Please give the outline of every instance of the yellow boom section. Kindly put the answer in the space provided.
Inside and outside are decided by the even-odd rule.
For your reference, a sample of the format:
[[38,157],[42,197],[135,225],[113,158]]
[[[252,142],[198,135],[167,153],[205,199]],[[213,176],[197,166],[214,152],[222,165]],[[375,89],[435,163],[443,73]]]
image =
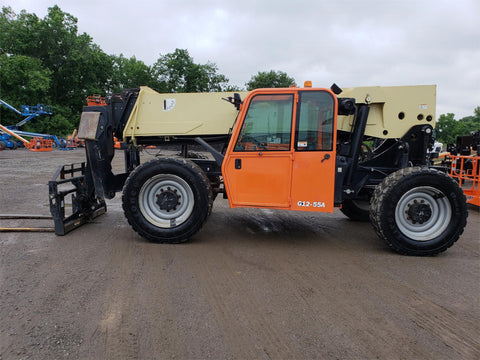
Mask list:
[[[234,92],[208,93],[187,93],[161,94],[145,86],[140,88],[138,97],[124,130],[124,141],[133,140],[138,137],[159,136],[191,136],[224,135],[228,133],[234,122],[238,112],[233,105],[221,99],[233,96]],[[398,138],[402,136],[414,125],[429,124],[435,128],[436,85],[421,85],[417,86],[370,87],[345,88],[339,97],[348,97],[355,98],[357,103],[365,103],[370,105],[370,111],[365,135],[381,138]],[[338,130],[351,131],[354,117],[350,116],[338,116]],[[249,92],[240,92],[241,99],[245,99]]]
[[[234,92],[208,93],[184,93],[164,94],[158,93],[148,87],[142,86],[135,104],[124,130],[124,139],[149,136],[190,136],[223,135],[228,133],[233,124],[238,112],[234,106],[221,98],[233,97]],[[240,92],[242,99],[249,93]]]
[[[338,96],[355,98],[357,103],[370,104],[370,109],[365,135],[381,138],[400,138],[414,125],[428,124],[435,128],[436,92],[436,85],[420,85],[418,86],[369,87],[363,87],[347,88]],[[339,116],[337,127],[339,130],[350,131],[353,123],[353,116]]]

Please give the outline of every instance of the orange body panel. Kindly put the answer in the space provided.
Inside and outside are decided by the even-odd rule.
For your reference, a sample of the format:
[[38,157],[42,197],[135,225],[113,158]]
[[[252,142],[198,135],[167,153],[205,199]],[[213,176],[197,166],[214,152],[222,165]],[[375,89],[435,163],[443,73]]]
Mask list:
[[[335,145],[326,151],[307,151],[303,148],[305,142],[298,142],[299,149],[295,149],[297,122],[297,113],[298,93],[306,91],[321,91],[331,94],[334,100],[333,133],[330,140],[332,145],[336,143],[336,98],[328,89],[290,89],[273,89],[255,90],[244,100],[239,116],[232,133],[232,137],[228,147],[222,167],[222,172],[230,207],[254,207],[322,212],[332,212],[334,208],[335,162]],[[245,142],[243,151],[235,151],[235,145],[242,131],[242,126],[252,99],[255,95],[263,95],[262,100],[269,99],[262,94],[293,94],[295,99],[293,106],[290,145],[270,143],[259,144]],[[323,139],[319,136],[319,143]],[[276,98],[282,100],[282,97]]]
[[[282,153],[269,153],[254,152],[250,153],[235,154],[228,158],[224,165],[225,171],[228,175],[229,196],[230,206],[289,208],[290,204],[291,171],[292,167],[292,155],[290,152]],[[235,169],[235,162],[241,161],[242,169]]]
[[[335,165],[335,154],[333,150],[329,152],[296,152],[293,165],[293,171],[291,191],[291,195],[292,203],[291,210],[333,212],[334,206]],[[327,155],[328,159],[323,159]]]

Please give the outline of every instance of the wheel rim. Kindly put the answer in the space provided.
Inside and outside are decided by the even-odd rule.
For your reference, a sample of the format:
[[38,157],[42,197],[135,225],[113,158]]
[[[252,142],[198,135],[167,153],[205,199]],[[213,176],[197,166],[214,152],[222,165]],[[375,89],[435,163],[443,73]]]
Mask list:
[[437,189],[427,186],[415,188],[405,193],[401,198],[397,204],[395,212],[395,219],[398,229],[406,236],[417,241],[427,241],[433,239],[443,233],[449,225],[452,215],[452,211],[450,203],[444,193]]
[[165,228],[170,228],[178,226],[185,222],[192,213],[194,205],[194,196],[191,188],[186,181],[176,175],[168,174],[160,174],[153,177],[144,183],[139,194],[139,207],[142,214],[150,223],[158,227]]

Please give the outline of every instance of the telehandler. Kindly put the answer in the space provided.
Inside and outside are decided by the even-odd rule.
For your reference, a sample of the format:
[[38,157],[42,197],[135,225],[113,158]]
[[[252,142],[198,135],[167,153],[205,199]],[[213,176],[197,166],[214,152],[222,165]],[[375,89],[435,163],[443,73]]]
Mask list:
[[[106,211],[106,199],[112,199],[118,191],[122,191],[122,205],[126,218],[134,230],[147,239],[162,243],[178,243],[187,241],[201,229],[211,212],[213,200],[222,193],[232,208],[247,207],[320,212],[332,212],[337,207],[352,220],[371,221],[376,232],[394,250],[405,255],[433,255],[444,251],[455,243],[464,230],[468,213],[464,194],[456,182],[430,165],[428,149],[433,143],[432,132],[435,122],[436,86],[360,87],[341,90],[335,83],[331,88],[314,88],[307,82],[304,87],[259,89],[246,93],[160,94],[149,88],[129,89],[107,97],[106,105],[85,107],[81,117],[78,137],[85,140],[86,162],[61,166],[49,184],[50,204],[57,235],[62,235]],[[114,155],[114,136],[125,141],[125,173],[113,174],[111,162]],[[145,145],[167,149],[178,147],[178,154],[167,156],[168,151],[148,162],[140,163],[140,152]],[[65,197],[72,194],[72,214],[67,216],[65,209]]]

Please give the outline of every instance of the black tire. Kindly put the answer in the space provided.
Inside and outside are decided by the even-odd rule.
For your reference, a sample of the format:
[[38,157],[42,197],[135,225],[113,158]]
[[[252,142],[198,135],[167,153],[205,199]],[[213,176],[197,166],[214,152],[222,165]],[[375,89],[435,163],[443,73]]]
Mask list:
[[205,222],[212,206],[212,193],[209,181],[202,170],[193,162],[183,159],[166,158],[152,160],[139,166],[130,174],[123,188],[122,203],[125,216],[134,230],[148,240],[161,243],[180,243],[186,241],[201,229]]
[[357,200],[349,199],[343,201],[342,204],[341,210],[343,214],[350,218],[350,220],[362,222],[366,222],[370,221],[370,210],[369,201],[365,200]]
[[0,141],[0,151],[3,150],[7,149],[6,148],[6,144],[2,141]]
[[466,198],[458,184],[447,175],[434,169],[419,167],[412,167],[403,169],[389,175],[376,188],[372,198],[370,213],[370,218],[376,232],[389,246],[400,254],[421,256],[437,254],[444,251],[454,244],[463,232],[468,214]]

